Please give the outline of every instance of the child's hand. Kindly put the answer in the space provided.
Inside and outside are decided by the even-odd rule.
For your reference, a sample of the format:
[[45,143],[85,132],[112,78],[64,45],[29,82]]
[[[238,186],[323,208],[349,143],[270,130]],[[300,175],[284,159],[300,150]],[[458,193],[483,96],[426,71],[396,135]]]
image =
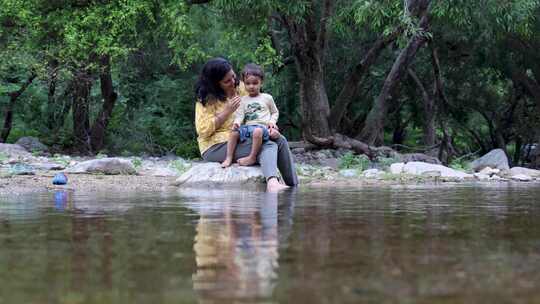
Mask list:
[[233,123],[232,130],[238,130],[240,126],[239,125],[238,123]]
[[271,122],[269,123],[268,124],[268,128],[271,129],[279,130],[279,129],[275,123]]

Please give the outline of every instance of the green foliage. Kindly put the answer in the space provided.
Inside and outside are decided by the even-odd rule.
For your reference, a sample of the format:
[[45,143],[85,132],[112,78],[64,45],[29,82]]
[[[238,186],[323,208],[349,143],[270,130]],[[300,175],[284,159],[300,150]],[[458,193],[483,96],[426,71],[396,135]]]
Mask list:
[[[7,60],[0,60],[0,105],[4,108],[10,101],[8,94],[19,90],[32,73],[39,75],[15,103],[13,126],[8,142],[13,142],[22,136],[37,136],[55,151],[70,152],[75,143],[73,133],[74,121],[70,107],[73,103],[72,82],[77,71],[87,71],[92,85],[89,99],[90,125],[94,122],[104,102],[100,87],[101,55],[110,58],[113,83],[118,98],[107,129],[104,153],[115,155],[162,155],[173,153],[189,159],[200,157],[194,127],[194,85],[204,61],[215,56],[226,56],[238,71],[246,62],[253,62],[263,65],[267,74],[263,90],[273,95],[280,112],[279,125],[283,134],[294,141],[302,138],[303,112],[299,103],[300,79],[306,75],[299,75],[291,49],[292,41],[283,20],[298,22],[300,27],[319,19],[323,2],[274,0],[252,1],[215,0],[203,5],[189,5],[187,1],[173,0],[161,1],[137,0],[86,1],[4,0],[0,8],[0,57]],[[429,48],[420,49],[410,67],[414,69],[429,93],[433,92],[434,75],[431,47],[439,52],[445,102],[435,95],[437,140],[441,141],[445,131],[460,154],[501,145],[494,140],[499,136],[511,148],[520,140],[523,144],[538,142],[540,119],[537,102],[526,86],[540,80],[540,28],[538,0],[506,0],[456,1],[432,1],[430,16]],[[331,107],[339,94],[345,81],[379,36],[393,32],[398,28],[402,30],[399,42],[386,48],[358,85],[358,91],[348,108],[341,132],[355,138],[363,118],[370,109],[396,57],[396,47],[401,48],[411,35],[418,33],[418,18],[407,13],[402,0],[346,0],[336,2],[335,12],[328,17],[329,45],[323,60],[326,92]],[[385,145],[394,143],[396,132],[403,126],[404,137],[399,143],[411,147],[410,151],[420,150],[425,119],[422,93],[408,77],[404,76],[388,105],[385,127]],[[366,169],[370,160],[349,153],[340,160],[340,167]],[[379,165],[386,167],[395,160],[382,158]],[[529,81],[518,81],[515,76],[524,74]],[[459,161],[452,165],[466,169],[466,163]],[[51,118],[60,118],[51,126]]]
[[142,158],[138,157],[136,157],[132,159],[131,162],[135,168],[135,169],[139,169],[142,165],[143,161],[142,162]]
[[393,163],[397,163],[401,161],[400,160],[395,158],[390,158],[382,157],[384,158],[379,158],[377,161],[378,165],[382,168],[380,169],[386,169],[390,167]]
[[351,152],[348,152],[342,156],[339,160],[339,168],[342,169],[356,169],[361,171],[365,170],[369,168],[370,161],[368,157],[364,155],[356,155]]
[[0,152],[0,163],[4,163],[5,162],[9,159],[9,155],[4,152]]
[[107,158],[108,156],[108,155],[101,151],[97,154],[96,154],[95,158],[100,159]]
[[457,170],[468,172],[472,171],[471,165],[470,161],[469,161],[462,159],[455,159],[457,160],[453,160],[449,165],[450,168]]

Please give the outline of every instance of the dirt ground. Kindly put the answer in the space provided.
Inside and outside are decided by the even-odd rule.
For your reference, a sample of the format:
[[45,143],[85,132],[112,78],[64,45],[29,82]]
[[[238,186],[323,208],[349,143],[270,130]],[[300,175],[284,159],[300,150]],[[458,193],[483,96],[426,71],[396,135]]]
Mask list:
[[86,193],[106,191],[146,191],[144,192],[154,191],[158,192],[174,190],[176,187],[172,185],[176,178],[174,177],[163,177],[130,175],[102,175],[80,174],[69,174],[67,185],[57,186],[52,184],[54,173],[44,173],[33,175],[19,175],[4,177],[0,177],[0,195],[20,195],[29,193],[51,191],[63,189]]

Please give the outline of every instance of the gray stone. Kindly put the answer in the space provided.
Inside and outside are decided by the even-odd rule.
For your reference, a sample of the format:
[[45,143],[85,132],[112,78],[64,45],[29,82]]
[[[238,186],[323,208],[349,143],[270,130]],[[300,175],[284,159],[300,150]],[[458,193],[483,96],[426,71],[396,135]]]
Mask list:
[[27,137],[23,137],[19,138],[15,144],[17,144],[21,146],[30,152],[46,152],[48,151],[48,147],[39,141],[39,139],[35,137],[31,137],[29,136]]
[[491,179],[490,175],[486,174],[484,174],[480,172],[481,173],[475,173],[473,174],[475,178],[476,178],[481,181],[486,181]]
[[180,186],[201,187],[224,186],[233,186],[242,187],[246,185],[261,185],[265,182],[265,178],[260,167],[258,166],[242,166],[234,165],[227,168],[221,168],[220,164],[216,162],[209,162],[195,165],[176,180],[174,184]]
[[540,170],[536,170],[527,168],[519,167],[514,167],[510,169],[510,174],[511,176],[518,175],[525,175],[533,177],[540,177]]
[[55,163],[49,162],[40,162],[38,163],[30,163],[31,166],[38,170],[50,171],[51,170],[64,170],[66,166],[62,164]]
[[472,178],[473,176],[469,174],[446,167],[441,165],[424,163],[422,162],[409,162],[403,166],[403,173],[414,175],[421,175],[426,172],[432,172],[436,171],[440,172],[440,177],[448,177],[461,179],[468,178]]
[[358,174],[357,170],[353,169],[344,169],[339,171],[339,175],[340,175],[344,177],[357,177],[358,175]]
[[486,167],[482,169],[479,173],[486,175],[491,176],[501,173],[501,170],[499,169],[493,169],[489,167]]
[[35,172],[33,167],[29,165],[25,164],[15,164],[9,169],[9,173],[13,175],[35,175]]
[[516,175],[511,176],[511,179],[517,181],[522,181],[526,182],[527,181],[531,181],[534,179],[531,177],[526,175],[520,174]]
[[8,144],[0,143],[0,155],[1,155],[6,158],[12,158],[10,159],[17,158],[29,158],[33,156],[21,146],[16,144]]
[[392,163],[390,167],[390,173],[393,174],[399,174],[403,173],[403,167],[406,165],[403,163]]
[[178,176],[179,174],[177,170],[170,168],[160,167],[156,167],[148,172],[147,174],[153,176],[160,176],[165,177],[174,176]]
[[335,158],[326,158],[328,159],[324,159],[320,160],[320,165],[325,167],[329,167],[335,170],[336,169],[338,168],[339,164],[339,160]]
[[502,149],[495,149],[486,154],[480,158],[472,162],[471,165],[472,169],[477,172],[487,167],[494,168],[502,170],[508,170],[509,168],[508,159],[505,153]]
[[362,172],[362,175],[367,178],[380,178],[384,173],[384,172],[377,169],[369,169]]
[[434,171],[425,171],[421,173],[421,176],[433,178],[441,177],[442,175],[441,171],[437,170],[432,170]]
[[116,175],[120,174],[125,175],[131,175],[136,174],[136,170],[131,162],[127,160],[118,158],[104,158],[92,160],[84,161],[68,168],[67,167],[66,173],[94,173],[112,175]]

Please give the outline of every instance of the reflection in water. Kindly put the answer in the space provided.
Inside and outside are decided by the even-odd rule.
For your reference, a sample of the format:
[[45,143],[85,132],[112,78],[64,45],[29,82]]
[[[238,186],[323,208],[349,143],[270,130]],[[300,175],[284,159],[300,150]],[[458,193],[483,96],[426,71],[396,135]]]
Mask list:
[[[210,201],[203,199],[191,204],[191,208],[195,209],[200,217],[197,223],[194,247],[197,268],[193,276],[193,283],[194,289],[200,296],[200,303],[219,303],[226,299],[249,300],[253,303],[256,299],[267,300],[271,297],[277,281],[278,255],[278,199],[282,202],[280,208],[285,216],[291,215],[290,211],[293,205],[294,192],[290,191],[279,195],[275,193],[222,193],[217,200]],[[288,229],[292,220],[289,216],[283,227]],[[217,193],[210,194],[215,198]]]
[[190,190],[165,194],[111,193],[90,196],[72,192],[0,199],[0,304],[11,303],[175,303],[400,303],[540,303],[540,201],[540,187],[516,184],[443,186],[422,186],[328,189],[306,188],[273,196],[258,192],[213,191],[195,192]]

